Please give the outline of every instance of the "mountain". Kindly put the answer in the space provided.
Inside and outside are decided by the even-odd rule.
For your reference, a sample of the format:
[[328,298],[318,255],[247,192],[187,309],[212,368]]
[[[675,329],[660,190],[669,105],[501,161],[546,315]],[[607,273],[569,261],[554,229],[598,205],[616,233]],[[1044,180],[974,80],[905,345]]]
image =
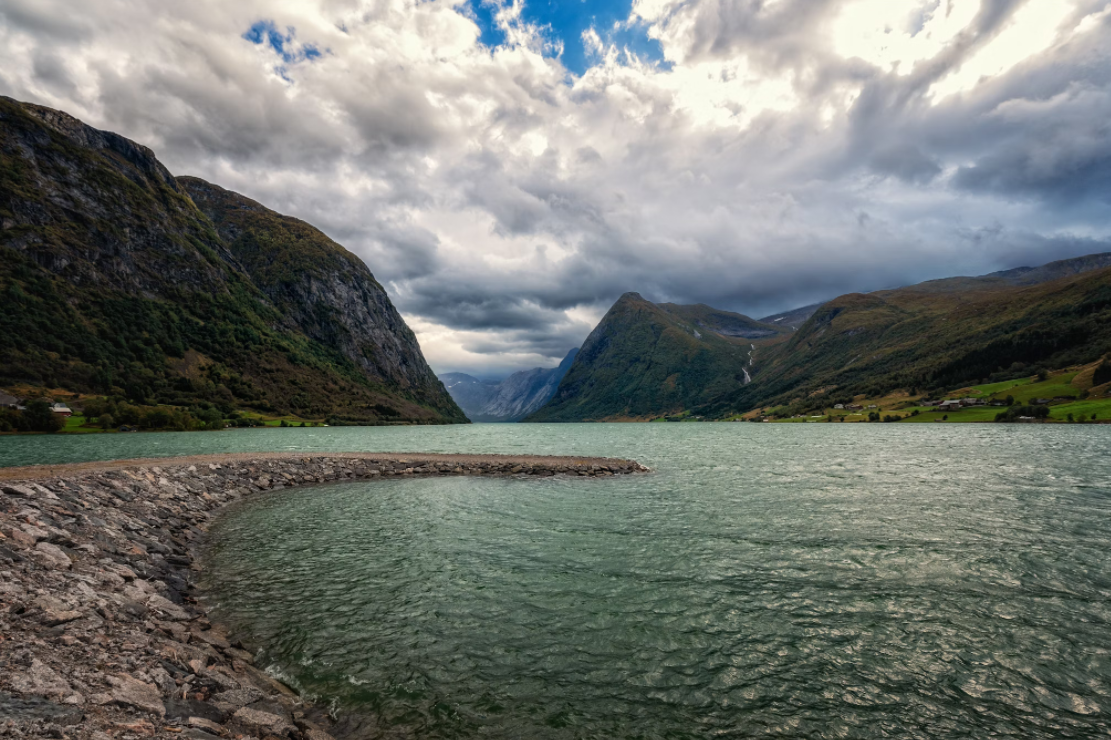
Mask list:
[[496,381],[488,381],[480,380],[468,374],[452,372],[443,374],[439,377],[450,395],[471,421],[477,420],[475,416],[480,416],[487,403],[495,396],[500,383]]
[[[975,277],[954,277],[928,281],[907,287],[909,289],[943,292],[951,292],[1034,285],[1111,266],[1111,253],[1101,253],[1061,260],[1037,267],[1019,267]],[[816,303],[762,318],[758,322],[786,326],[798,330],[824,303]]]
[[196,178],[175,178],[148,149],[119,135],[95,129],[61,112],[0,97],[0,297],[0,386],[20,384],[79,392],[117,393],[136,403],[206,404],[363,422],[465,422],[465,418],[426,363],[415,338],[365,264],[315,228]]
[[793,404],[798,410],[863,394],[875,397],[899,388],[925,392],[1028,375],[1034,367],[1052,368],[1092,362],[1111,351],[1111,266],[1029,285],[1012,285],[1001,279],[959,278],[867,294],[847,294],[823,305],[786,343],[770,348],[752,384],[721,397],[701,409],[707,415],[718,416],[759,407]]
[[448,373],[440,376],[450,394],[473,422],[513,422],[521,420],[547,403],[572,365],[579,350],[572,348],[556,368],[535,368],[515,373],[499,383],[484,382],[463,373]]
[[779,340],[789,329],[758,322],[745,316],[700,305],[653,304],[636,293],[626,293],[618,299],[587,339],[550,402],[527,418],[529,422],[640,419],[703,405],[745,386],[760,343]]
[[994,273],[984,276],[990,278],[999,278],[1013,285],[1034,285],[1099,269],[1111,267],[1111,253],[1102,253],[1052,262],[1036,268],[1028,267],[1021,267]]
[[644,419],[686,412],[714,419],[763,407],[787,405],[795,412],[864,394],[874,398],[896,389],[927,391],[1030,374],[1030,368],[1089,363],[1111,351],[1111,254],[1100,254],[977,277],[955,277],[865,294],[854,294],[757,320],[704,306],[654,305],[633,292],[620,297],[590,336],[550,404],[530,416],[529,421]]

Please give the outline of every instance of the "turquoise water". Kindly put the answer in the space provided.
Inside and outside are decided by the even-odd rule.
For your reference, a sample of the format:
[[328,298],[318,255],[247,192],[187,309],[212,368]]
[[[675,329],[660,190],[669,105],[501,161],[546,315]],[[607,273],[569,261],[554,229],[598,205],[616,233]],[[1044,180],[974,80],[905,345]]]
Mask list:
[[[1111,722],[1111,427],[678,424],[674,425],[486,426],[453,429],[323,430],[302,437],[316,448],[607,454],[633,457],[655,468],[650,475],[602,480],[453,478],[338,484],[271,494],[228,511],[214,531],[207,587],[220,615],[261,648],[260,662],[337,709],[348,737],[626,738],[782,737],[787,738],[1042,738],[1106,736]],[[227,436],[261,446],[262,438]]]

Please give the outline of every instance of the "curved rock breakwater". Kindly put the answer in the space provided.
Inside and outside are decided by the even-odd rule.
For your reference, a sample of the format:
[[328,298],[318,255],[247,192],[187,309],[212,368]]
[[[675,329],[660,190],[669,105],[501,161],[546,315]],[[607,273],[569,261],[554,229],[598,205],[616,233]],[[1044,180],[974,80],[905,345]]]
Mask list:
[[221,626],[210,621],[195,591],[198,548],[203,544],[207,524],[221,506],[264,491],[347,480],[445,475],[606,476],[647,471],[636,462],[615,459],[468,455],[351,453],[322,455],[288,454],[245,454],[0,469],[0,737],[41,737],[98,740],[156,737],[208,740],[215,738],[328,740],[329,717],[304,702],[290,689],[254,666],[251,653]]

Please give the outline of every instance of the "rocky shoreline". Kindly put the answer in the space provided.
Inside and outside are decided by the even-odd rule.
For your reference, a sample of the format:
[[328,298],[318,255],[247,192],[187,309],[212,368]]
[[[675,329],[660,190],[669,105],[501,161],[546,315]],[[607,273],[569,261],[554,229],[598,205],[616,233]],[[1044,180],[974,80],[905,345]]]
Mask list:
[[647,471],[637,462],[603,458],[371,453],[221,455],[0,469],[0,737],[87,740],[129,740],[143,738],[329,740],[331,723],[326,713],[302,701],[292,690],[254,666],[252,654],[220,625],[210,621],[196,592],[197,558],[209,522],[222,506],[265,491],[345,481],[445,475],[576,476],[601,477]]

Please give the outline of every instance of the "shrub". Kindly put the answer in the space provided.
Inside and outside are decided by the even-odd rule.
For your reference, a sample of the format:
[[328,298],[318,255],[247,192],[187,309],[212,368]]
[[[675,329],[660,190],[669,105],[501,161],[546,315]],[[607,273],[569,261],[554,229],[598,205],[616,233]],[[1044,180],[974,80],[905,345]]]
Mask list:
[[1007,411],[998,413],[994,421],[1008,423],[1017,421],[1019,417],[1031,417],[1035,419],[1042,420],[1048,418],[1050,409],[1046,406],[1039,405],[1037,406],[1012,406]]
[[1102,363],[1097,367],[1093,375],[1093,385],[1096,386],[1102,385],[1111,381],[1111,363],[1105,358]]
[[36,399],[27,403],[24,415],[28,423],[30,431],[55,433],[64,428],[65,423],[60,414],[55,414],[51,409],[50,403],[43,399]]

